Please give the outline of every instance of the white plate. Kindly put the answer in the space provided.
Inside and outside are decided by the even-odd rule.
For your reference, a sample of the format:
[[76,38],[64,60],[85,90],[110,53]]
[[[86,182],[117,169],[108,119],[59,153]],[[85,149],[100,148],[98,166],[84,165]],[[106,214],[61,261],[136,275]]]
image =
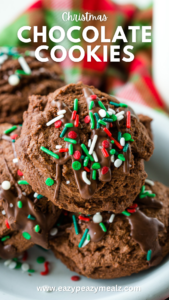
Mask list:
[[[94,299],[107,300],[111,299],[118,300],[158,300],[167,298],[169,294],[168,273],[169,275],[169,261],[167,256],[160,266],[148,270],[132,276],[119,279],[109,280],[98,280],[88,279],[81,276],[81,280],[77,282],[71,281],[70,277],[75,274],[69,271],[60,261],[56,260],[52,254],[36,247],[29,250],[29,257],[28,261],[31,265],[31,267],[36,269],[36,273],[29,277],[28,273],[24,273],[20,270],[10,270],[4,266],[2,259],[0,262],[0,299],[5,300],[23,300],[56,299],[63,300],[67,299],[72,300],[96,300]],[[169,147],[169,135],[168,131],[169,127],[169,120],[165,115],[156,112],[146,107],[134,104],[130,105],[134,108],[137,113],[143,113],[148,115],[154,119],[152,124],[155,146],[155,151],[150,161],[145,165],[149,173],[149,178],[160,181],[167,185],[168,185],[169,167],[168,151]],[[59,286],[80,287],[85,286],[93,287],[121,286],[123,289],[125,286],[140,287],[142,292],[86,292],[71,293],[69,292],[56,292],[46,293],[37,291],[37,286],[43,286],[45,285],[59,287]],[[38,273],[43,270],[43,264],[36,264],[36,257],[42,255],[51,263],[51,273],[47,276],[42,276]]]

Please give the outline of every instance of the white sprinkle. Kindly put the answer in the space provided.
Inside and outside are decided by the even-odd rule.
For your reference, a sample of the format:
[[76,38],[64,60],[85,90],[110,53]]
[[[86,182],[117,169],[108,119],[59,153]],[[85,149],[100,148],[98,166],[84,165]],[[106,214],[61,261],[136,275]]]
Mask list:
[[29,51],[29,56],[34,57],[35,57],[35,51]]
[[26,192],[22,192],[23,195],[26,196]]
[[120,137],[120,144],[121,146],[125,146],[125,140],[123,136],[121,139]]
[[61,149],[62,147],[62,145],[56,145],[56,149]]
[[117,113],[116,116],[117,117],[123,115],[124,115],[125,111],[121,111]]
[[98,158],[96,153],[97,152],[93,151],[93,157],[95,162],[98,162]]
[[93,217],[93,222],[96,223],[101,223],[103,219],[100,213],[101,212],[97,212]]
[[91,183],[89,179],[87,177],[87,173],[88,172],[84,171],[82,173],[82,178],[84,182],[88,185],[91,185]]
[[121,159],[116,159],[114,163],[114,165],[117,169],[118,168],[122,165],[123,161],[119,160]]
[[109,219],[109,223],[112,223],[114,221],[115,215],[116,214],[112,214]]
[[4,266],[9,266],[9,265],[12,261],[10,258],[8,261],[7,259],[4,263]]
[[58,115],[60,116],[56,117],[45,124],[48,126],[49,126],[59,120],[63,118],[65,116],[63,115]]
[[5,210],[2,210],[2,215],[6,215],[6,214]]
[[13,203],[11,203],[8,205],[12,208],[13,207]]
[[66,110],[61,110],[57,112],[57,115],[61,115],[66,113]]
[[115,110],[114,110],[110,108],[108,108],[108,113],[111,115],[116,113]]
[[3,64],[8,58],[9,57],[5,54],[1,56],[0,57],[0,64]]
[[18,163],[18,158],[14,158],[13,161],[13,163]]
[[89,154],[91,155],[92,154],[97,141],[98,135],[94,135],[94,136],[91,146],[89,150]]
[[1,185],[2,189],[5,190],[9,190],[11,187],[11,185],[9,181],[3,181]]
[[96,233],[97,232],[94,232],[94,236]]
[[152,180],[146,179],[145,182],[146,183],[150,185],[150,186],[154,186],[154,182]]
[[34,198],[37,198],[38,194],[39,193],[34,193]]
[[70,184],[70,181],[68,180],[67,179],[66,184]]
[[91,241],[86,239],[83,244],[82,247],[84,247]]
[[18,85],[20,81],[20,78],[15,74],[11,74],[13,75],[10,75],[8,79],[8,83],[13,86]]
[[23,263],[21,267],[22,271],[25,272],[26,272],[30,269],[29,264],[25,263]]
[[106,111],[104,109],[100,109],[98,112],[100,116],[100,117],[104,118],[106,115]]
[[50,235],[53,236],[55,236],[58,232],[58,228],[52,228],[50,231]]
[[125,116],[121,115],[117,117],[117,120],[120,121],[125,118],[123,117]]
[[18,264],[14,261],[13,261],[8,265],[9,269],[15,269],[15,268],[17,265]]
[[111,157],[111,162],[114,162],[115,158],[115,156],[113,154]]
[[91,139],[89,139],[88,142],[88,147],[92,146],[91,145]]
[[22,68],[25,73],[30,74],[31,72],[31,70],[24,57],[22,56],[21,55],[18,59],[19,62]]

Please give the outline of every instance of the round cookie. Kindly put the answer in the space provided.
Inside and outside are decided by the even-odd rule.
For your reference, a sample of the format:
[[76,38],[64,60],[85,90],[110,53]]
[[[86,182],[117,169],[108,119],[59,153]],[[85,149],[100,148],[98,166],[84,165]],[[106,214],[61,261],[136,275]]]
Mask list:
[[143,159],[148,160],[153,152],[154,146],[145,127],[138,119],[131,108],[119,103],[117,99],[101,92],[93,87],[86,86],[81,83],[68,85],[60,89],[46,97],[36,96],[31,97],[28,111],[24,115],[24,122],[21,135],[16,144],[20,165],[26,179],[32,186],[34,190],[44,195],[59,207],[70,211],[88,213],[94,213],[98,211],[113,211],[117,213],[121,212],[128,206],[132,204],[145,180],[146,176],[144,169]]
[[[31,187],[26,182],[22,173],[18,167],[18,161],[15,149],[15,140],[19,136],[21,127],[20,127],[8,134],[8,131],[12,130],[11,124],[0,124],[0,171],[1,169],[0,178],[0,200],[6,215],[9,226],[13,231],[20,231],[24,239],[36,244],[37,244],[45,248],[49,247],[48,243],[49,233],[51,229],[56,222],[61,212],[54,204],[41,195],[34,193]],[[18,127],[16,126],[12,128]]]
[[145,191],[143,186],[141,192],[135,201],[132,207],[128,208],[121,214],[115,215],[110,212],[102,212],[91,216],[87,215],[69,213],[58,227],[58,233],[56,237],[50,241],[52,249],[56,257],[60,259],[69,269],[82,275],[93,278],[107,279],[120,277],[129,276],[133,273],[137,273],[143,270],[147,269],[160,263],[164,257],[169,251],[169,242],[168,238],[169,230],[168,224],[169,200],[169,189],[157,181],[153,187],[146,183]]
[[[46,95],[51,92],[64,85],[62,78],[61,80],[62,73],[59,65],[51,61],[44,63],[37,61],[35,57],[33,51],[26,51],[22,49],[18,50],[14,48],[7,48],[2,47],[0,50],[0,105],[1,109],[0,114],[0,123],[8,122],[12,124],[18,124],[22,123],[23,117],[23,112],[27,109],[28,103],[28,96],[34,94]],[[30,74],[25,72],[29,72],[30,70]],[[26,65],[26,67],[22,68]]]

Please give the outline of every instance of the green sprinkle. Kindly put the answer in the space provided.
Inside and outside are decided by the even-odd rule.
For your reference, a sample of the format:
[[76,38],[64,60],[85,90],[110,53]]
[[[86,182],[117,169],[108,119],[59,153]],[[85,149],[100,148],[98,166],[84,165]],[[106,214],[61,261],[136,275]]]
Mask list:
[[118,154],[118,158],[122,161],[125,161],[125,158],[123,154]]
[[90,155],[88,150],[86,146],[84,145],[86,144],[81,144],[81,147],[86,155],[87,155],[92,162],[94,161],[94,158]]
[[25,232],[23,232],[22,235],[25,239],[30,240],[31,239],[31,235],[29,233]]
[[17,204],[18,208],[22,208],[23,206],[22,201],[18,201]]
[[112,119],[110,118],[103,118],[102,121],[105,122],[112,123]]
[[92,179],[95,180],[96,180],[97,171],[95,170],[93,170],[92,175]]
[[121,106],[119,107],[126,107],[124,108],[128,107],[128,105],[123,103],[118,104]]
[[39,148],[44,152],[57,159],[61,158],[59,156],[59,155],[56,154],[46,148],[42,146]]
[[129,146],[128,142],[123,148],[123,152],[127,152]]
[[81,158],[82,160],[86,158],[85,157],[84,155],[81,155]]
[[122,136],[124,137],[125,141],[130,141],[131,137],[132,136],[128,133],[124,133]]
[[76,235],[80,234],[79,233],[78,224],[77,223],[76,216],[74,215],[72,215],[73,222],[75,230]]
[[99,119],[98,123],[105,126],[107,125],[103,120]]
[[67,127],[64,127],[60,135],[61,138],[63,138],[67,131]]
[[94,117],[92,112],[89,112],[90,119],[91,123],[91,129],[94,129],[95,127],[95,122]]
[[86,238],[89,242],[90,240],[90,234],[87,234],[87,238]]
[[145,191],[145,186],[144,184],[141,188],[141,193],[144,193]]
[[29,73],[31,72],[27,73],[22,70],[17,70],[16,69],[15,74],[20,75],[30,75],[32,73]]
[[122,134],[119,130],[118,135],[118,140],[119,142],[122,136]]
[[34,269],[30,269],[29,268],[28,273],[34,273],[36,271]]
[[114,140],[111,140],[111,143],[114,144]]
[[107,229],[105,225],[103,224],[105,223],[100,222],[102,223],[99,223],[100,226],[104,232],[107,232]]
[[101,168],[101,167],[100,163],[96,162],[94,164],[93,162],[92,169],[93,169],[97,170]]
[[130,216],[132,214],[128,213],[130,212],[124,211],[121,213],[126,216]]
[[134,139],[130,139],[130,142],[134,142]]
[[87,155],[84,160],[83,165],[85,167],[87,167],[89,161],[89,157]]
[[96,124],[96,129],[99,129],[100,127],[100,125],[98,121],[99,121],[99,117],[98,113],[94,113],[94,115],[96,119],[97,125]]
[[20,180],[19,179],[18,184],[23,185],[28,185],[30,184],[26,181],[24,180]]
[[81,163],[78,161],[74,161],[72,164],[72,168],[75,170],[80,170],[81,168]]
[[12,132],[17,129],[17,126],[12,126],[12,127],[8,129],[3,132],[4,134],[8,134]]
[[153,199],[156,195],[157,194],[152,194],[148,192],[144,192],[146,193],[140,193],[139,198],[140,196],[140,199],[147,197],[152,197]]
[[101,101],[98,101],[98,105],[103,109],[106,111],[107,111],[106,107],[104,105]]
[[73,145],[71,144],[69,144],[69,155],[73,155]]
[[115,106],[118,107],[120,106],[120,104],[115,102],[110,101],[110,104]]
[[152,250],[148,250],[147,255],[147,261],[150,261],[151,260]]
[[116,151],[115,149],[111,149],[110,152],[111,155],[113,155],[117,152]]
[[148,197],[152,197],[152,198],[156,197],[156,194],[152,193],[153,194],[149,193],[147,195]]
[[106,118],[110,118],[111,117],[108,113],[107,111],[106,113]]
[[113,122],[117,120],[117,116],[113,114],[112,116],[111,114],[111,118]]
[[64,126],[68,128],[70,128],[74,126],[72,123],[66,123]]
[[89,110],[93,110],[92,109],[94,105],[94,101],[91,101],[89,105]]
[[12,140],[12,143],[15,143],[15,140]]
[[43,196],[39,194],[37,196],[38,201],[39,200],[44,197],[45,196]]
[[89,229],[86,229],[84,233],[78,246],[80,249],[82,247],[88,233]]
[[35,220],[35,216],[34,218],[33,216],[29,214],[27,217],[29,219],[34,221]]
[[20,269],[22,265],[22,263],[21,262],[17,262],[17,264],[15,268],[16,269]]
[[54,180],[50,178],[47,178],[45,182],[46,185],[48,186],[52,186],[54,184]]
[[73,139],[69,138],[64,138],[64,141],[74,144],[77,144],[77,141]]
[[76,99],[78,98],[74,99],[74,110],[77,111],[78,111],[78,99]]
[[41,229],[39,225],[37,225],[34,227],[34,231],[38,233]]
[[1,237],[1,242],[5,242],[6,240],[10,239],[10,238],[9,234],[8,236],[6,236],[2,238]]
[[40,263],[38,264],[44,263],[46,259],[44,258],[46,257],[40,256],[39,256],[36,261],[38,262],[36,263]]

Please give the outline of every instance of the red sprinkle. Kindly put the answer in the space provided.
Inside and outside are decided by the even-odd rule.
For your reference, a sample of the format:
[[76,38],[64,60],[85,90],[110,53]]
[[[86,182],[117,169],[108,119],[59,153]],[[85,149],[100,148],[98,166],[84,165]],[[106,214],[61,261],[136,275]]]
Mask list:
[[130,209],[130,208],[126,210],[130,213],[135,213],[136,211],[135,207],[134,209]]
[[80,279],[80,277],[78,276],[72,276],[71,279],[73,281],[79,281]]
[[112,136],[111,132],[106,128],[103,128],[103,129],[107,134],[110,138]]
[[72,139],[76,139],[77,137],[77,133],[75,131],[71,131],[68,133],[68,137]]
[[89,173],[90,173],[90,169],[88,167],[84,167],[85,170]]
[[45,271],[44,271],[40,273],[43,277],[44,276],[48,275],[49,271],[48,265],[49,267],[49,262],[46,261],[44,264]]
[[81,155],[80,150],[79,152],[78,150],[74,152],[73,157],[76,159],[80,159]]
[[110,123],[109,127],[110,126],[111,129],[113,127],[113,123]]
[[87,125],[90,121],[90,117],[88,115],[84,118],[84,121]]
[[26,261],[28,257],[28,253],[29,252],[25,251],[22,258],[22,261]]
[[88,222],[90,221],[90,218],[82,216],[81,214],[79,217],[78,215],[78,219]]
[[75,127],[78,127],[79,125],[79,115],[78,114],[76,115],[75,124],[74,122]]
[[104,148],[101,149],[104,156],[105,157],[109,157],[109,155],[106,149]]
[[115,145],[121,150],[123,149],[123,146],[119,145],[121,144],[117,142],[119,141],[117,141],[112,137],[109,138],[114,141]]
[[137,208],[139,206],[137,205],[139,204],[135,203],[133,205],[128,208],[134,209],[132,208]]
[[105,140],[102,142],[102,146],[105,148],[109,148],[110,144],[109,141]]
[[70,150],[67,148],[63,148],[59,149],[59,151],[60,153],[67,152]]
[[14,134],[9,137],[13,140],[15,140],[18,136],[18,134]]
[[104,166],[101,171],[104,176],[106,173],[108,173],[109,169],[107,166]]
[[56,121],[54,124],[55,128],[60,128],[62,125],[62,121],[60,120]]
[[75,120],[77,111],[74,110],[72,113],[72,120]]
[[7,218],[5,221],[5,226],[6,224],[7,229],[11,229],[10,228]]
[[90,98],[93,100],[97,99],[97,95],[90,95]]
[[17,173],[19,176],[23,176],[23,173],[19,170],[18,169]]
[[130,111],[127,111],[127,116],[126,123],[126,127],[129,128],[131,127],[131,116]]
[[66,217],[68,214],[68,212],[67,211],[63,211],[63,213]]

